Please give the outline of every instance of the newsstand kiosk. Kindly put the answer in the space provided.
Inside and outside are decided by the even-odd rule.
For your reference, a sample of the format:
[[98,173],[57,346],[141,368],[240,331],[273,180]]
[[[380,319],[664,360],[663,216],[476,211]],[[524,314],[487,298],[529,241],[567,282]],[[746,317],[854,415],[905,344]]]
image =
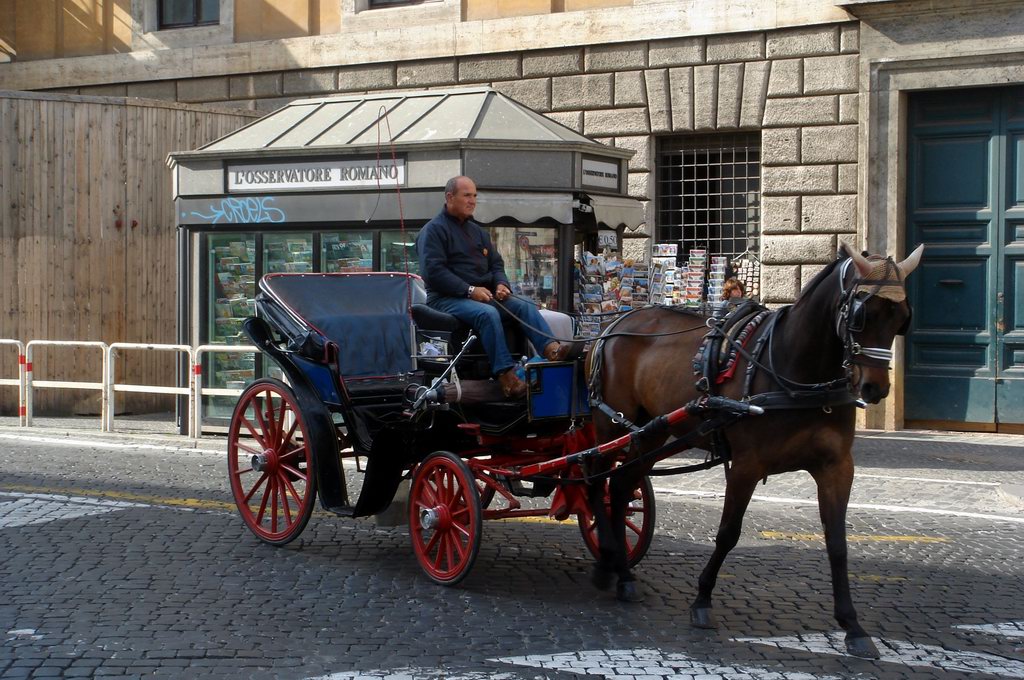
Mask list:
[[[487,87],[478,88],[327,97],[297,101],[200,149],[171,154],[178,233],[178,342],[185,344],[247,344],[240,322],[253,312],[257,280],[267,272],[418,271],[413,243],[419,228],[444,207],[444,184],[455,175],[468,175],[477,183],[479,195],[474,219],[489,229],[516,292],[550,308],[572,311],[574,246],[603,230],[637,226],[644,221],[641,203],[626,196],[627,162],[634,152],[598,144]],[[201,370],[206,387],[237,390],[269,369],[250,353],[211,353],[204,358]],[[225,423],[236,399],[228,396],[203,397],[206,424]]]

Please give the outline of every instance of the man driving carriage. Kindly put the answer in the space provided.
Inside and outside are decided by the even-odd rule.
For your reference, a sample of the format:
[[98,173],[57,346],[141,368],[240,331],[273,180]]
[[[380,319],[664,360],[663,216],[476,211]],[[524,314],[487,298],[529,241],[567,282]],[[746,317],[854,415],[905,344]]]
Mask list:
[[445,208],[422,228],[416,240],[420,269],[427,291],[427,304],[471,326],[479,336],[490,362],[492,373],[497,377],[506,397],[520,398],[526,395],[526,384],[514,373],[515,362],[506,343],[502,323],[503,314],[510,313],[523,322],[523,330],[530,341],[550,361],[563,360],[569,352],[571,346],[554,340],[550,328],[534,304],[513,295],[502,257],[495,248],[488,232],[471,218],[476,207],[477,189],[473,180],[463,175],[448,180],[445,189]]

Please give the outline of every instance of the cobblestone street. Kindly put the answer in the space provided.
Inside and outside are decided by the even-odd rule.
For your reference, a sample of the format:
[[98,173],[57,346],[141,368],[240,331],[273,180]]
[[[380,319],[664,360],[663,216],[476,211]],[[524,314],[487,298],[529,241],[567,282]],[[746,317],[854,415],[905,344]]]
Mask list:
[[94,437],[0,428],[0,588],[0,677],[336,678],[779,678],[1024,678],[1024,509],[1000,490],[1023,477],[1020,437],[899,437],[889,433],[866,433],[856,441],[858,473],[848,520],[852,585],[860,619],[883,653],[877,662],[847,656],[832,616],[831,587],[810,477],[800,474],[772,478],[756,492],[740,542],[724,566],[714,601],[720,628],[710,633],[690,628],[687,611],[717,526],[723,486],[721,470],[657,479],[657,529],[652,549],[636,571],[647,593],[643,605],[624,605],[589,585],[590,560],[575,522],[507,521],[485,523],[483,544],[473,572],[458,588],[439,588],[420,574],[405,529],[317,513],[297,542],[278,549],[257,542],[234,513],[218,438],[203,438],[195,449],[177,448],[172,438]]

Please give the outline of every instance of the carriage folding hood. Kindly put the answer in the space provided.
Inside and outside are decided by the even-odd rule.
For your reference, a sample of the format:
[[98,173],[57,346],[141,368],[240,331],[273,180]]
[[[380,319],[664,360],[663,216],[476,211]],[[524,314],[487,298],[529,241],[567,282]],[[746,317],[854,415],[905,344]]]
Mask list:
[[[487,87],[324,97],[297,101],[198,150],[170,154],[178,231],[178,341],[195,345],[208,340],[203,334],[207,280],[202,277],[203,235],[243,231],[256,234],[385,228],[397,229],[402,216],[408,230],[417,230],[440,210],[444,202],[444,183],[454,175],[469,175],[477,182],[480,192],[475,218],[484,225],[554,227],[558,242],[555,293],[563,309],[572,298],[573,245],[589,232],[639,226],[645,220],[640,202],[627,196],[627,162],[634,152],[597,143]],[[401,190],[401,212],[395,189]],[[395,161],[388,140],[393,139]]]

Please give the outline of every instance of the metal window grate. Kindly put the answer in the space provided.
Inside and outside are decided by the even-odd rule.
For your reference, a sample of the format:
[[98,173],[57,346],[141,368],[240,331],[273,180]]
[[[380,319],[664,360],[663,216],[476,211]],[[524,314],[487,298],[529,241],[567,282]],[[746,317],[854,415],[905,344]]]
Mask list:
[[658,213],[657,240],[661,243],[678,243],[681,258],[692,248],[706,248],[708,253],[734,257],[748,250],[757,252],[760,220],[760,136],[758,132],[744,133],[667,137],[660,140],[657,155],[657,180]]

